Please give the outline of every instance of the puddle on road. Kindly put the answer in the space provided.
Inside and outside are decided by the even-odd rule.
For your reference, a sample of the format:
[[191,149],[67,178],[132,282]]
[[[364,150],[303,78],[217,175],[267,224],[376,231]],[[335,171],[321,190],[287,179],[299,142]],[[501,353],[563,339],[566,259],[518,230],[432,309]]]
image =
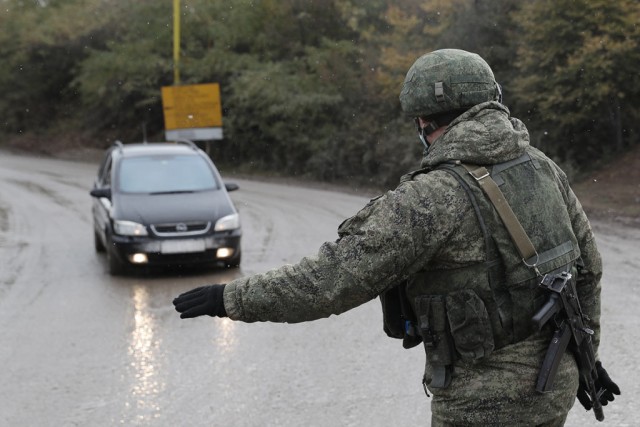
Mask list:
[[[157,335],[157,321],[152,314],[149,307],[150,296],[147,288],[141,285],[137,285],[133,288],[134,314],[134,328],[131,334],[128,353],[130,358],[130,369],[132,381],[129,400],[125,403],[126,412],[132,412],[136,422],[148,422],[160,416],[161,407],[158,397],[164,391],[165,385],[160,378],[157,356],[161,342]],[[122,419],[121,423],[127,424],[132,419]]]
[[219,360],[223,363],[232,357],[236,347],[236,331],[235,333],[236,322],[228,318],[223,318],[218,320],[218,330],[216,338],[214,340],[216,350],[219,352]]

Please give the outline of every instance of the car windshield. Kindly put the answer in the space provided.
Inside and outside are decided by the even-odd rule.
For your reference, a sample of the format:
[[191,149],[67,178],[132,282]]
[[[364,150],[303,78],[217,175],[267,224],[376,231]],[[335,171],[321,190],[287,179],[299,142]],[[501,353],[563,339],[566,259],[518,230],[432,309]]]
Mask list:
[[130,193],[171,193],[192,192],[205,190],[218,189],[218,184],[210,167],[201,157],[193,155],[156,155],[158,156],[132,157],[123,159],[119,168],[118,183],[120,191]]

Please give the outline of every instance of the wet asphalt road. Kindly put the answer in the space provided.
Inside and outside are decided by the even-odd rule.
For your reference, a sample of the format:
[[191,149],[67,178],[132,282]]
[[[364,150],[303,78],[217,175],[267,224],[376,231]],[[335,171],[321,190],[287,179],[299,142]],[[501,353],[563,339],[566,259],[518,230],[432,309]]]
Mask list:
[[[170,302],[177,294],[202,284],[223,283],[241,275],[262,272],[313,253],[322,242],[335,239],[337,225],[365,204],[369,198],[295,186],[235,180],[242,189],[231,194],[240,211],[243,224],[243,266],[237,270],[206,270],[114,278],[108,274],[105,256],[94,253],[89,194],[96,169],[96,164],[20,156],[0,151],[0,426],[364,426],[429,425],[430,410],[420,382],[424,355],[419,348],[408,351],[382,333],[379,301],[373,301],[340,316],[298,325],[251,324],[206,318],[180,320]],[[640,296],[637,291],[640,264],[640,231],[595,223],[596,235],[605,260],[602,360],[623,390],[623,398],[606,408],[607,425],[635,427],[640,387],[637,359]],[[602,425],[576,403],[568,419],[567,426]]]

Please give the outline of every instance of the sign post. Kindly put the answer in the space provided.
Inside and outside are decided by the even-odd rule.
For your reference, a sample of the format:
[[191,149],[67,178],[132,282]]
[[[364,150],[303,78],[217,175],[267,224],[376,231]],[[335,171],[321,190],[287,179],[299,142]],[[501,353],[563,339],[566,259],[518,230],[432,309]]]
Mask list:
[[174,78],[174,85],[180,84],[180,73],[179,69],[180,49],[180,0],[173,0],[173,20],[174,25],[173,40]]

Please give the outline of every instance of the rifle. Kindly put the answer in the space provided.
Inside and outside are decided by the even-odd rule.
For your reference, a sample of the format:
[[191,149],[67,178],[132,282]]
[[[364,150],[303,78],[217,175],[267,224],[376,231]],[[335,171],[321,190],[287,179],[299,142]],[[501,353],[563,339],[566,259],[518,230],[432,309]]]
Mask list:
[[586,322],[587,318],[582,312],[571,273],[564,271],[560,273],[545,275],[539,286],[550,293],[549,298],[542,308],[531,319],[539,331],[552,317],[557,328],[546,353],[537,381],[536,390],[541,393],[551,391],[560,361],[568,346],[569,346],[576,359],[581,383],[586,384],[596,419],[600,421],[605,420],[600,399],[605,390],[597,390],[595,383],[598,378],[595,356],[592,343],[592,338],[594,331],[587,327]]

